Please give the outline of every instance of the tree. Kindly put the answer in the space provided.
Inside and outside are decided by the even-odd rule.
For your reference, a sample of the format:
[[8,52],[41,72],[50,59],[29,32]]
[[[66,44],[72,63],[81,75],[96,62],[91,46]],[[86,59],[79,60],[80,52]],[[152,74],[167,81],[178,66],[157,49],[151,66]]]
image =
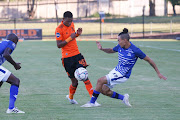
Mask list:
[[27,10],[29,18],[33,18],[35,13],[34,7],[35,3],[35,0],[27,0]]
[[175,17],[176,15],[175,5],[180,5],[180,0],[169,0],[167,1],[171,2],[171,3],[173,7],[173,11]]
[[149,15],[151,16],[155,16],[155,0],[151,1],[153,0],[149,0],[149,4],[150,8]]

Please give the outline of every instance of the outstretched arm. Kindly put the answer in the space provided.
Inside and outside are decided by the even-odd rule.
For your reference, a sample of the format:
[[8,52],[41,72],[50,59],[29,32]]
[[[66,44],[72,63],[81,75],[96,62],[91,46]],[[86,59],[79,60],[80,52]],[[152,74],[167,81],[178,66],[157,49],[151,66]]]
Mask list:
[[115,53],[115,50],[114,52],[112,48],[102,48],[102,44],[101,46],[100,42],[96,41],[96,42],[98,49],[103,51],[107,53]]
[[6,48],[3,54],[3,56],[7,61],[13,65],[16,70],[19,70],[21,68],[20,63],[16,63],[12,58],[10,54],[12,51],[10,48]]
[[153,67],[157,74],[160,79],[162,79],[166,80],[167,78],[161,74],[156,65],[152,59],[149,57],[147,56],[143,59],[146,61]]

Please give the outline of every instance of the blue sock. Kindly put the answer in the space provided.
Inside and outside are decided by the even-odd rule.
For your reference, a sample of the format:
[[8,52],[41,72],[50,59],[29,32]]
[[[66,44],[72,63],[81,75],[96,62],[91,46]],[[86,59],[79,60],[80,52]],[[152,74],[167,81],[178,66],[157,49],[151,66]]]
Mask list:
[[15,107],[15,103],[18,93],[18,88],[20,88],[14,85],[11,85],[10,89],[10,93],[9,104],[9,109],[13,109]]
[[90,103],[95,103],[95,102],[97,99],[100,93],[101,92],[99,92],[95,90],[94,89],[93,94],[91,98]]
[[119,99],[123,100],[124,98],[124,96],[115,92],[112,93],[114,94],[110,97],[113,98]]

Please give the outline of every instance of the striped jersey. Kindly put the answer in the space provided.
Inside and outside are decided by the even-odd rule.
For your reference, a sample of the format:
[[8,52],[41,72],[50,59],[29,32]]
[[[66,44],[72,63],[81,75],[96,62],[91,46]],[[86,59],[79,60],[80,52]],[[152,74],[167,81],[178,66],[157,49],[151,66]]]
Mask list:
[[9,40],[4,40],[0,42],[0,65],[2,65],[6,60],[3,56],[4,51],[6,48],[10,48],[12,50],[11,54],[13,52],[16,46],[17,45],[13,42]]
[[146,54],[144,53],[137,47],[132,43],[130,41],[131,45],[128,49],[122,48],[121,47],[119,44],[113,48],[113,51],[118,52],[118,60],[119,58],[118,64],[115,68],[115,70],[121,73],[124,77],[129,78],[131,74],[132,69],[136,62],[138,58],[143,59],[146,57]]

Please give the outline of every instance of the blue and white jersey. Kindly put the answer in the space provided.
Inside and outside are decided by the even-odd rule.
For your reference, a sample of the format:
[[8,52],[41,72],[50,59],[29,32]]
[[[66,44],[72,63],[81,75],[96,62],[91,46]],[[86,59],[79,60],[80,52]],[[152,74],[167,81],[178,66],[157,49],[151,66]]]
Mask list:
[[140,49],[130,42],[131,44],[131,45],[128,49],[122,48],[121,47],[119,44],[113,48],[113,51],[118,52],[118,57],[119,61],[117,67],[116,65],[115,70],[121,73],[124,77],[129,78],[131,74],[132,69],[138,58],[143,59],[147,56],[140,50]]
[[0,42],[0,65],[2,65],[6,60],[3,56],[4,51],[6,48],[10,48],[12,50],[11,54],[13,52],[16,46],[17,45],[13,42],[9,40],[4,40]]

